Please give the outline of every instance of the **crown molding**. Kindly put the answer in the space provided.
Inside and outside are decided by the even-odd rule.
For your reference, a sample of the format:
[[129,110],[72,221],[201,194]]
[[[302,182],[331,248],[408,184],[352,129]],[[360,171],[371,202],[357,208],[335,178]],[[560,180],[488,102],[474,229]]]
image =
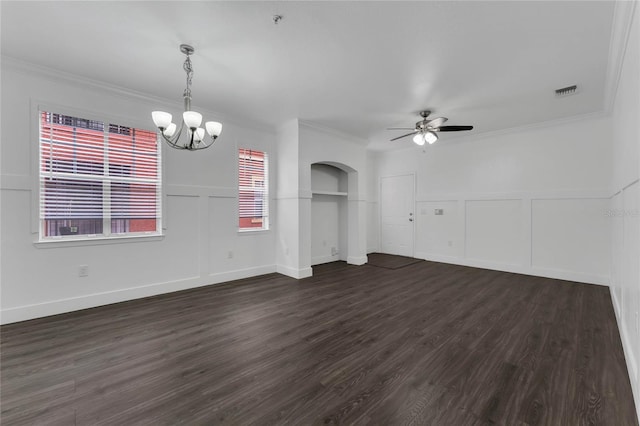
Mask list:
[[315,130],[337,137],[351,141],[353,141],[364,148],[366,148],[369,142],[368,140],[363,138],[328,127],[310,121],[302,120],[298,120],[300,126],[303,126]]
[[[599,111],[566,117],[518,126],[491,131],[481,132],[453,138],[447,140],[447,143],[463,143],[494,138],[496,137],[532,131],[564,125],[584,121],[606,118],[609,114],[602,110]],[[399,152],[403,151],[416,150],[416,145],[399,149],[389,149],[375,150],[368,148],[373,152],[381,154],[389,152]]]
[[[176,101],[108,83],[103,81],[93,79],[64,71],[25,61],[17,58],[4,55],[0,55],[0,62],[3,68],[30,75],[46,78],[64,83],[88,88],[100,91],[129,100],[133,99],[173,109],[183,110],[183,101]],[[209,110],[205,108],[199,108],[203,112],[221,121],[225,124],[230,124],[236,127],[248,129],[268,134],[275,135],[276,131],[275,127],[268,126],[254,123],[249,120],[240,118],[234,119],[217,112]]]
[[628,43],[635,10],[639,1],[635,0],[625,1],[619,0],[615,1],[610,42],[609,49],[609,53],[605,83],[604,110],[607,113],[611,113],[614,105]]
[[605,118],[608,114],[603,110],[598,111],[550,120],[518,126],[491,131],[481,132],[475,135],[462,136],[451,140],[465,142],[470,140],[487,139],[516,133],[520,133],[554,127],[584,121],[592,121],[596,119]]

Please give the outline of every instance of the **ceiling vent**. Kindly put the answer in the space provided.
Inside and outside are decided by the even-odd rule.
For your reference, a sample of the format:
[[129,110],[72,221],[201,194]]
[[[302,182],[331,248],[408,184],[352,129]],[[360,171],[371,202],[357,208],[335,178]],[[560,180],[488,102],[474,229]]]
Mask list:
[[558,89],[555,90],[555,96],[558,97],[562,97],[569,96],[577,93],[577,85],[573,85],[571,86],[570,86]]

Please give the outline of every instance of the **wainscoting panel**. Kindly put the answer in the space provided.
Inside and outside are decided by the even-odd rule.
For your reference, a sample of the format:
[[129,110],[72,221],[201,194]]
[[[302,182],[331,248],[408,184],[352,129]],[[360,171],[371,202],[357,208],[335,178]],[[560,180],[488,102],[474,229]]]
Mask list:
[[580,272],[584,274],[601,275],[609,275],[610,220],[607,216],[609,205],[609,199],[534,199],[532,203],[532,267],[565,272]]
[[418,202],[416,208],[417,229],[416,248],[416,253],[424,253],[434,256],[460,257],[463,251],[463,240],[464,236],[458,224],[460,212],[458,201],[445,201],[428,201]]
[[465,229],[465,257],[469,259],[513,266],[521,265],[524,247],[522,211],[522,200],[498,199],[494,200],[467,200],[465,214],[466,218]]

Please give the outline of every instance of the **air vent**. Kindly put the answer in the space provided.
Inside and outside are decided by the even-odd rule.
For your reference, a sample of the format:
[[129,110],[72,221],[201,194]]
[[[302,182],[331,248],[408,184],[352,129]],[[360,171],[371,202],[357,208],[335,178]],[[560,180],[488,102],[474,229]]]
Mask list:
[[563,97],[572,95],[576,93],[577,91],[577,85],[573,85],[571,86],[570,86],[558,89],[555,90],[555,96],[558,97]]

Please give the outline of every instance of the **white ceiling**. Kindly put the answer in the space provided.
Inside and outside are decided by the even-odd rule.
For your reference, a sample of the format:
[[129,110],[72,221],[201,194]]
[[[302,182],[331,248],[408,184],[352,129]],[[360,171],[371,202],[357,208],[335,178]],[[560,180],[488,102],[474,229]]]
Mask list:
[[[431,109],[434,116],[447,116],[450,124],[475,125],[474,134],[516,127],[603,110],[614,1],[540,1],[310,2],[5,2],[1,2],[1,54],[7,56],[180,102],[185,80],[179,43],[194,45],[193,105],[220,113],[220,118],[231,117],[238,121],[253,120],[269,127],[295,117],[359,137],[373,149],[411,146],[410,137],[393,143],[387,141],[402,132],[384,130],[389,127],[414,125],[421,109]],[[556,99],[554,89],[574,84],[579,85],[578,95]],[[285,16],[279,24],[273,22],[274,13]],[[458,137],[461,133],[441,134],[442,139]]]

